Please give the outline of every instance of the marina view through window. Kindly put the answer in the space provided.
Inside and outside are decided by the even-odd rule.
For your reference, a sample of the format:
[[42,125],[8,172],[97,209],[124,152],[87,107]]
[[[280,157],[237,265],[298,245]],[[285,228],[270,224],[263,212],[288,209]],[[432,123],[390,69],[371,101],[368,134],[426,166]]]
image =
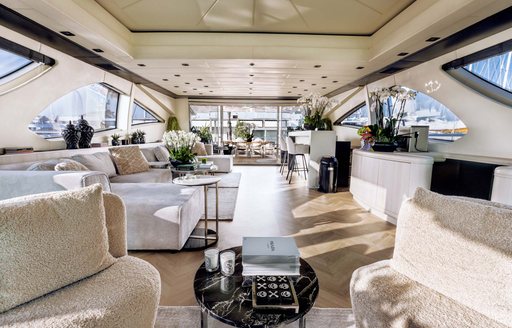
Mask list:
[[7,51],[0,49],[0,81],[3,79],[16,72],[33,63],[33,61]]
[[136,102],[134,102],[133,107],[132,121],[131,125],[136,125],[148,123],[155,123],[162,122],[163,120],[159,118],[148,109]]

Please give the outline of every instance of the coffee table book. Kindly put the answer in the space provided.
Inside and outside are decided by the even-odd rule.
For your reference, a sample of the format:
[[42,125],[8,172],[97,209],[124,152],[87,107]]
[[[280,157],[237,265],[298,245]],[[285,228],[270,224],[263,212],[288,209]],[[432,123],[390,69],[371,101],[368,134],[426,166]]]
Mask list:
[[262,264],[266,265],[271,264],[282,264],[299,265],[300,254],[294,239],[290,237],[244,237],[242,247],[242,264]]
[[242,263],[243,269],[242,276],[250,276],[269,275],[276,276],[280,275],[285,276],[300,276],[300,264],[254,264]]

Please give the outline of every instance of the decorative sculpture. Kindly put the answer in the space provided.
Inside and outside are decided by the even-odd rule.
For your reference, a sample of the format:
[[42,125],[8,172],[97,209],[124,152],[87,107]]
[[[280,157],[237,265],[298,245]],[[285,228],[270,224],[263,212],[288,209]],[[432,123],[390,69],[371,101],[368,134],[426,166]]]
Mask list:
[[82,119],[78,120],[77,129],[80,133],[79,146],[79,148],[91,148],[91,141],[94,134],[94,130],[83,117],[81,114],[81,118]]
[[72,123],[70,120],[69,122],[66,126],[66,128],[62,130],[62,135],[66,143],[66,149],[78,149],[78,145],[80,138],[80,130],[79,132]]

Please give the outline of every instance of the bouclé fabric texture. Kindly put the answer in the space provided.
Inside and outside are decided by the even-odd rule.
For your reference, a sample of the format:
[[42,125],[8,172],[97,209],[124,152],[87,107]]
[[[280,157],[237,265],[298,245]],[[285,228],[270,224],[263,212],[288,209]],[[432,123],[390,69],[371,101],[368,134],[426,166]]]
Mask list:
[[76,190],[33,195],[9,199],[0,202],[0,313],[99,272],[112,265],[116,261],[108,252],[109,248],[102,191],[100,184]]
[[63,160],[55,165],[54,170],[57,171],[89,171],[89,169],[84,165],[76,161],[69,159],[63,159]]
[[140,150],[138,146],[128,146],[126,147],[122,147],[108,148],[113,158],[115,164],[120,175],[125,175],[149,171],[149,165]]
[[161,162],[169,162],[169,152],[167,148],[164,146],[160,145],[156,147],[155,147],[153,151],[154,151],[154,154],[157,160]]

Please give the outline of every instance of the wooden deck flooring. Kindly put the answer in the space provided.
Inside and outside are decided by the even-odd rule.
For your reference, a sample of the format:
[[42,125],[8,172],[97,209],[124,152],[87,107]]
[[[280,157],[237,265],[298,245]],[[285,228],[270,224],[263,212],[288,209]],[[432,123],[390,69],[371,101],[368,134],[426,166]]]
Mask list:
[[[308,189],[303,177],[295,179],[291,186],[280,176],[278,167],[237,166],[235,170],[243,173],[233,222],[220,222],[220,240],[217,247],[221,249],[241,245],[242,236],[294,236],[302,256],[315,270],[319,278],[320,292],[316,303],[317,307],[350,307],[349,282],[353,271],[357,268],[392,256],[395,233],[395,226],[380,219],[361,209],[353,200],[349,192],[326,194]],[[162,282],[161,305],[196,305],[193,290],[193,278],[196,270],[203,260],[203,252],[161,252],[130,252],[130,254],[146,260],[154,265],[160,271]]]

